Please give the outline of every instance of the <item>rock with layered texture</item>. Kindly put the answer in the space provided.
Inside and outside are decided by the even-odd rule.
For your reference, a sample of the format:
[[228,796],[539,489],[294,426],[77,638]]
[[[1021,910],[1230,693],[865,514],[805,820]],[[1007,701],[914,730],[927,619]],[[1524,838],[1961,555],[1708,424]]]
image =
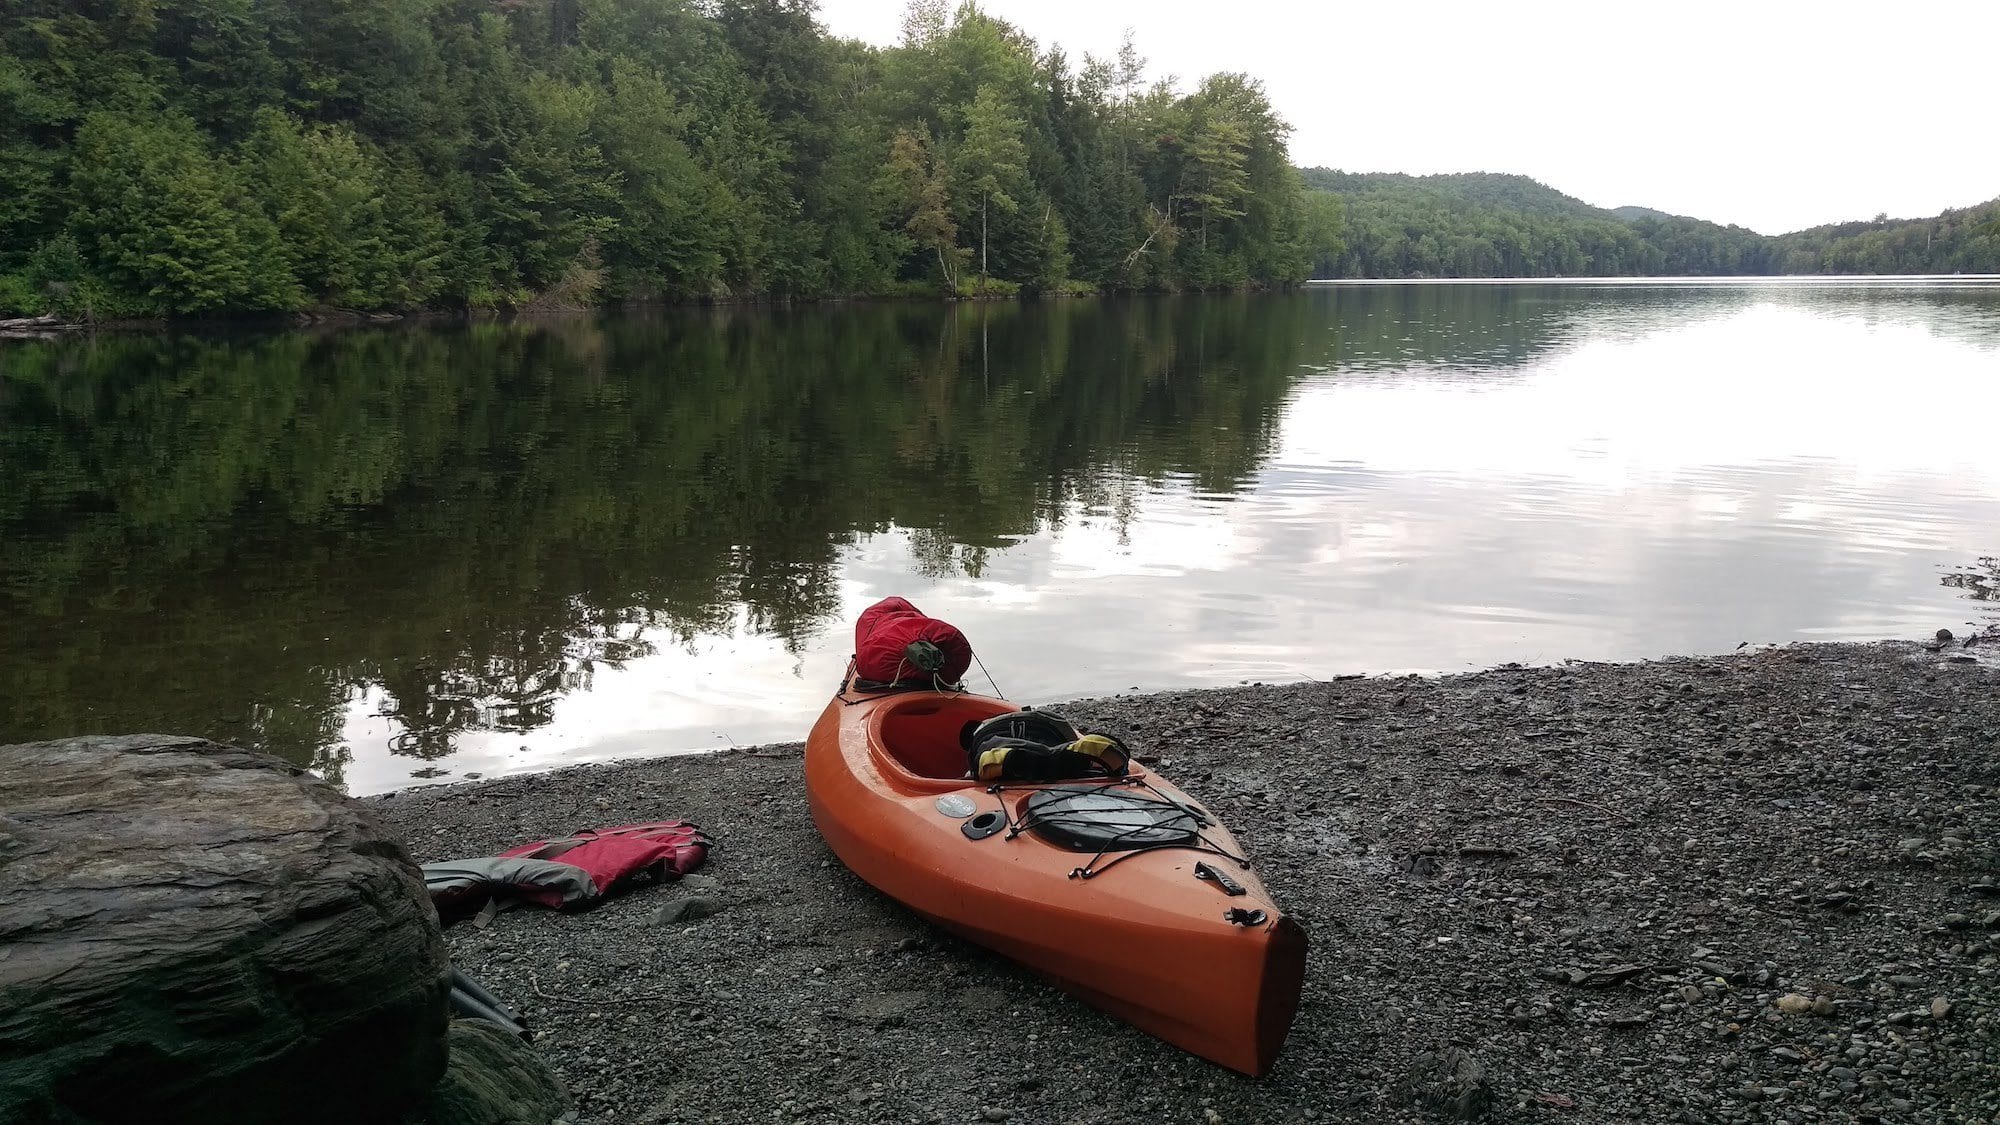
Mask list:
[[394,1122],[421,1111],[446,1066],[447,955],[417,867],[369,811],[324,782],[271,756],[181,736],[89,737],[0,748],[0,1120],[38,1122]]
[[427,1125],[562,1125],[576,1118],[567,1088],[548,1066],[526,1043],[497,1024],[482,1019],[454,1019],[450,1029],[450,1062],[444,1078],[435,1086],[425,1119]]

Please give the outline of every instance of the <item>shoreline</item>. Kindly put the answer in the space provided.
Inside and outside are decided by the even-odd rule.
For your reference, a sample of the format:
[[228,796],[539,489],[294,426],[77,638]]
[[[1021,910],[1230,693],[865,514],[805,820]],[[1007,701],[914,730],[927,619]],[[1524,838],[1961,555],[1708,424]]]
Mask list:
[[803,804],[797,742],[696,756],[632,760],[404,790],[363,799],[426,861],[472,856],[588,826],[685,816],[717,839],[707,865],[681,886],[642,887],[575,916],[526,909],[446,931],[455,962],[526,1016],[588,1122],[831,1121],[1195,1122],[1424,1121],[1436,1053],[1456,1048],[1472,1057],[1495,1118],[1511,1121],[1988,1121],[2000,1108],[2000,672],[1953,645],[1804,644],[1637,663],[1498,668],[1434,678],[1352,679],[1081,700],[1049,708],[1122,737],[1226,820],[1313,942],[1299,1018],[1271,1077],[1250,1081],[1163,1045],[978,948],[941,933],[855,879],[820,841]]
[[51,315],[0,317],[0,340],[47,340],[105,332],[156,332],[175,329],[196,331],[300,329],[549,319],[627,310],[717,308],[784,308],[865,303],[933,303],[942,305],[1186,295],[1247,295],[1339,286],[1564,284],[1573,285],[1681,286],[1773,283],[1856,285],[1925,282],[1988,282],[2000,280],[2000,274],[1817,274],[1613,275],[1486,276],[1385,278],[1369,277],[1310,278],[1295,282],[1255,284],[1237,288],[1052,291],[953,295],[893,292],[790,296],[771,294],[677,298],[627,298],[584,305],[451,308],[357,310],[326,307],[280,312],[114,318],[101,321],[71,320]]
[[805,296],[767,293],[683,298],[649,297],[622,298],[595,303],[480,307],[435,307],[365,310],[319,307],[283,312],[250,312],[110,318],[103,320],[69,320],[52,314],[27,317],[0,317],[0,339],[49,340],[69,335],[119,332],[202,331],[273,331],[417,324],[468,324],[501,321],[541,321],[620,311],[759,308],[772,309],[865,303],[928,304],[950,305],[1002,302],[1027,303],[1095,298],[1192,294],[1242,294],[1291,291],[1311,282],[1246,286],[1234,289],[1042,291],[975,294],[858,293]]

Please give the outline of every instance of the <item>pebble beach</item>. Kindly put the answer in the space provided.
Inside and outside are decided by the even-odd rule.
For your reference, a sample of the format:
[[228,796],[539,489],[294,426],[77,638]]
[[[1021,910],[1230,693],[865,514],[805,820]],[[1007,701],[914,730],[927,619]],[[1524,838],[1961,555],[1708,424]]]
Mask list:
[[1223,818],[1313,941],[1300,1013],[1273,1074],[1254,1081],[1180,1052],[1078,1002],[1030,973],[927,925],[847,872],[815,832],[802,792],[800,743],[616,763],[416,789],[365,799],[423,862],[473,856],[586,827],[674,817],[697,821],[717,842],[701,872],[676,884],[640,887],[577,915],[524,909],[446,931],[455,963],[523,1014],[587,1122],[1125,1123],[1400,1122],[1988,1122],[2000,1120],[2000,669],[1985,661],[2000,636],[1909,643],[1796,645],[1636,663],[1509,667],[1444,677],[1374,677],[1082,700],[1023,700],[1120,737]]

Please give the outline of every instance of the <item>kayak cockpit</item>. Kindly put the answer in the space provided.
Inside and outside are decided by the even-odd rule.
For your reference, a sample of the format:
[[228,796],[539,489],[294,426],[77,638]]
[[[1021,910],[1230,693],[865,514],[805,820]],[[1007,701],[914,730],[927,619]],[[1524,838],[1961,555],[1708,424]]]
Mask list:
[[961,735],[968,723],[976,723],[1011,710],[1006,705],[981,697],[923,692],[885,698],[869,718],[869,742],[882,768],[920,781],[968,783],[968,762]]

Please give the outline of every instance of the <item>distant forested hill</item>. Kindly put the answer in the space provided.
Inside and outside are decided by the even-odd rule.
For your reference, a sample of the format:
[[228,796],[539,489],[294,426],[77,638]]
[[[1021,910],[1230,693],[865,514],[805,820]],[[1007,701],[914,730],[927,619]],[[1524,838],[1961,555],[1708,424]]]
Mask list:
[[1602,217],[1608,213],[1525,176],[1489,173],[1462,173],[1420,176],[1397,173],[1348,173],[1322,168],[1309,168],[1300,172],[1308,187],[1344,195],[1369,194],[1427,198],[1464,206],[1514,211],[1538,216]]
[[0,6],[0,313],[118,316],[345,308],[568,306],[610,298],[1118,289],[1228,288],[1294,282],[1335,235],[1331,197],[1308,201],[1286,151],[1287,127],[1252,76],[1219,73],[1184,89],[1148,80],[1130,43],[1115,59],[1071,58],[969,4],[914,0],[900,45],[883,49],[827,35],[805,0],[10,0]]
[[1781,252],[1779,273],[2000,273],[2000,198],[1967,208],[1948,210],[1934,217],[1903,221],[1885,218],[1818,227],[1787,234],[1774,240]]
[[2000,200],[1926,219],[1842,224],[1774,237],[1642,207],[1597,208],[1524,176],[1479,173],[1415,176],[1392,173],[1355,174],[1314,167],[1300,172],[1308,187],[1337,197],[1342,209],[1341,248],[1315,256],[1314,277],[1396,278],[1511,276],[1699,276],[1829,273],[1909,273],[2000,272]]

